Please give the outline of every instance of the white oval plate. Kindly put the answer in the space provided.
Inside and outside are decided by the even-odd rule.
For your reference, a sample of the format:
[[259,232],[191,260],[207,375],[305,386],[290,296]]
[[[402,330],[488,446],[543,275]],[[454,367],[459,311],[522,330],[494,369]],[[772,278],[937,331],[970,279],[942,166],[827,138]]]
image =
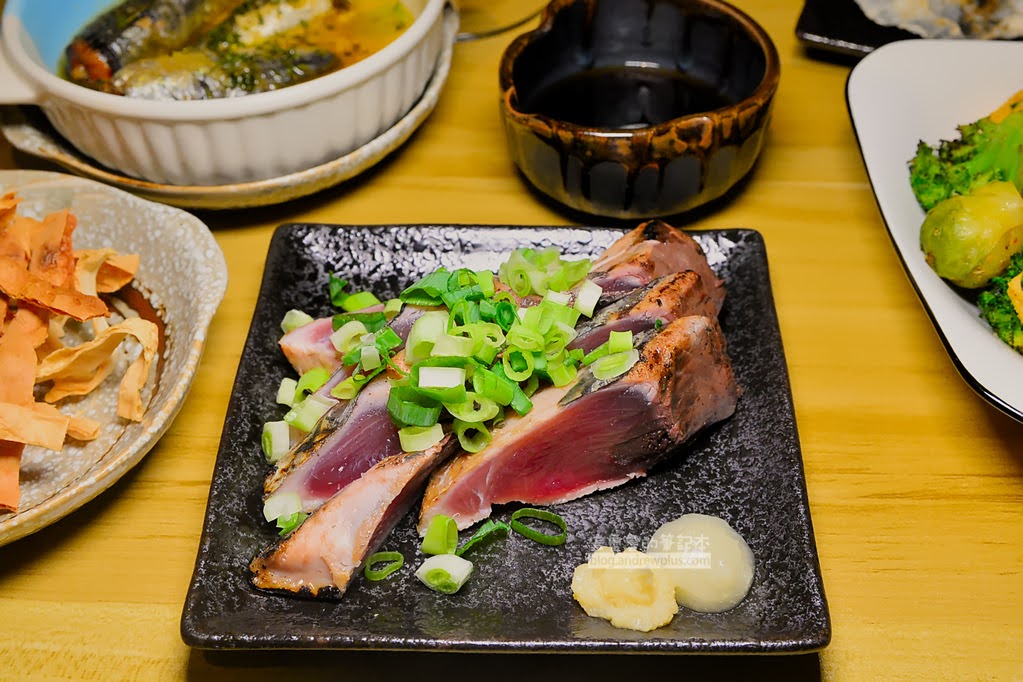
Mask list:
[[458,21],[456,13],[449,13],[444,24],[445,37],[435,70],[423,94],[409,112],[390,128],[366,144],[343,156],[315,167],[268,180],[213,186],[191,186],[154,183],[127,176],[99,165],[92,159],[77,151],[49,125],[41,113],[28,117],[18,108],[10,107],[4,111],[0,130],[12,146],[28,154],[49,160],[76,174],[97,180],[133,193],[147,199],[185,208],[210,209],[228,209],[254,207],[280,203],[319,192],[356,176],[375,165],[402,146],[434,110],[449,73]]
[[973,305],[940,279],[928,266],[919,245],[919,230],[925,215],[910,189],[908,166],[920,139],[932,144],[957,137],[956,126],[982,118],[1023,87],[1023,72],[1018,68],[1023,55],[1023,43],[1007,41],[911,40],[884,45],[860,61],[850,74],[847,84],[847,103],[871,185],[887,229],[911,281],[958,371],[978,394],[1009,415],[1023,422],[1023,357],[998,339]]
[[[63,517],[105,490],[142,459],[169,427],[187,395],[198,366],[210,322],[226,291],[227,269],[224,256],[206,225],[185,211],[144,200],[97,182],[58,173],[31,171],[0,171],[0,194],[14,190],[23,198],[18,213],[36,217],[67,208],[79,219],[73,238],[74,249],[112,247],[123,253],[140,253],[141,265],[135,282],[165,323],[165,346],[143,395],[146,408],[142,422],[129,422],[115,416],[120,370],[116,370],[100,387],[79,401],[65,401],[61,409],[87,414],[103,423],[100,438],[88,443],[67,442],[60,454],[37,447],[26,447],[20,470],[21,505],[17,514],[0,514],[0,545],[16,540]],[[175,257],[166,258],[170,247]]]

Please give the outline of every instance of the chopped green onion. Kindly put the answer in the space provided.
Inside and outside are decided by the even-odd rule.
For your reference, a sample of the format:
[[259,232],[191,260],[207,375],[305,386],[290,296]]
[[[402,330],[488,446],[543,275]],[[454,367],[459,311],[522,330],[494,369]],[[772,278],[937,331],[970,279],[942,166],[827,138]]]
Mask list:
[[383,313],[388,321],[394,318],[400,313],[403,306],[404,305],[400,298],[393,298],[385,302],[385,304]]
[[575,302],[575,308],[587,317],[592,317],[596,306],[603,292],[601,287],[590,280],[585,280],[578,290]]
[[283,536],[288,534],[295,530],[310,515],[300,511],[290,515],[277,518],[276,525],[279,530],[279,535]]
[[506,377],[514,381],[519,382],[529,379],[532,375],[535,367],[535,358],[531,352],[515,346],[509,346],[506,350],[502,359],[502,364]]
[[500,408],[494,400],[479,395],[469,390],[466,394],[466,400],[459,403],[445,403],[445,407],[455,418],[465,422],[483,422],[493,418],[500,412]]
[[447,285],[449,274],[446,269],[441,268],[436,271],[424,277],[403,291],[400,296],[400,300],[407,304],[426,307],[441,305],[441,294],[447,291]]
[[450,314],[449,329],[458,326],[479,322],[482,318],[479,304],[473,300],[465,299],[461,299],[450,303]]
[[491,519],[489,519],[455,552],[457,556],[462,556],[476,545],[488,539],[491,539],[499,533],[507,534],[510,529],[510,525]]
[[514,396],[513,386],[512,382],[497,376],[496,374],[484,368],[478,368],[473,375],[472,382],[475,393],[480,396],[488,398],[501,406],[509,406]]
[[406,343],[405,358],[408,364],[414,364],[420,360],[429,357],[433,347],[439,337],[447,333],[448,321],[449,317],[447,312],[441,311],[429,311],[424,313],[413,323]]
[[451,367],[423,366],[419,368],[417,386],[421,388],[436,388],[440,389],[455,388],[459,386],[463,386],[466,380],[466,370],[462,367]]
[[437,423],[442,409],[441,405],[431,400],[425,399],[414,388],[400,385],[393,385],[390,390],[387,403],[387,410],[395,423],[402,426],[430,427]]
[[548,365],[547,373],[555,387],[564,387],[573,381],[576,377],[578,373],[577,368],[573,365],[565,363],[558,363],[560,364]]
[[287,424],[303,432],[309,432],[319,420],[335,403],[329,403],[315,396],[310,396],[290,410],[283,418]]
[[593,376],[599,380],[605,380],[620,376],[629,371],[639,361],[639,352],[634,349],[625,352],[613,353],[597,359],[592,365],[591,369]]
[[516,306],[512,303],[508,301],[498,301],[496,304],[496,312],[494,316],[494,322],[500,326],[505,332],[509,331],[514,324],[518,319],[516,311]]
[[609,354],[609,344],[606,342],[595,348],[584,356],[580,362],[585,366],[589,366],[598,359]]
[[404,452],[420,452],[426,450],[440,442],[444,438],[443,427],[438,423],[428,427],[421,427],[411,426],[402,428],[398,431],[400,446]]
[[478,452],[482,450],[492,441],[492,437],[486,426],[482,421],[474,422],[469,422],[456,418],[453,423],[452,427],[461,447],[466,451],[472,453]]
[[284,333],[288,333],[298,328],[306,325],[314,321],[312,317],[304,312],[292,309],[287,312],[281,322],[281,328]]
[[421,545],[421,551],[425,554],[435,555],[452,554],[457,549],[458,539],[458,531],[456,523],[453,518],[442,514],[438,514],[432,518]]
[[303,507],[302,501],[299,495],[293,492],[278,492],[265,499],[263,511],[264,517],[267,522],[273,521],[283,516],[289,516],[297,512],[301,512]]
[[376,369],[365,372],[357,372],[345,379],[334,387],[330,392],[331,396],[340,400],[352,400],[371,379],[382,371],[382,366]]
[[288,424],[283,421],[273,421],[264,423],[261,440],[261,447],[269,463],[274,463],[290,450],[290,432]]
[[341,300],[341,307],[348,312],[360,311],[370,307],[377,306],[381,304],[380,300],[372,293],[368,291],[361,291],[347,296]]
[[536,374],[531,375],[522,388],[523,393],[528,397],[533,395],[539,387],[539,380]]
[[[556,546],[563,544],[567,538],[567,525],[563,518],[552,512],[545,510],[530,508],[522,508],[512,513],[511,520],[511,529],[528,538],[545,545]],[[531,518],[553,524],[559,528],[561,532],[556,535],[546,534],[529,527],[518,519]]]
[[611,331],[608,340],[608,353],[611,354],[625,352],[632,349],[633,345],[633,335],[632,331],[619,332],[617,331]]
[[[393,551],[385,551],[376,553],[368,557],[365,562],[363,572],[366,579],[372,581],[380,581],[400,569],[404,564],[404,557],[401,553]],[[374,569],[373,566],[383,562],[389,562],[380,569]]]
[[[526,326],[525,323],[515,323],[507,334],[507,343],[511,346],[516,346],[524,350],[532,351],[542,349],[544,344],[543,333],[538,329]],[[530,310],[540,310],[537,308],[527,309]]]
[[358,344],[358,339],[369,332],[364,323],[358,320],[351,320],[332,333],[330,337],[330,342],[339,353],[346,353]]
[[431,352],[431,356],[471,357],[473,354],[473,349],[475,344],[473,339],[449,334],[445,334],[437,339]]
[[484,297],[489,298],[495,295],[495,286],[494,282],[495,276],[493,272],[489,270],[483,270],[474,273],[476,282],[481,289]]
[[454,554],[445,554],[429,557],[416,571],[417,578],[431,589],[444,594],[452,594],[457,592],[465,583],[471,575],[473,568],[473,563]]
[[290,407],[294,404],[296,396],[297,386],[297,381],[292,378],[286,377],[281,380],[276,397],[276,402]]
[[320,367],[311,369],[301,376],[296,385],[295,393],[293,401],[302,399],[305,393],[313,393],[323,386],[330,379],[330,372],[324,368]]
[[381,367],[381,357],[380,352],[376,346],[366,345],[361,348],[360,366],[364,369],[369,370],[375,369]]
[[349,322],[354,321],[362,322],[368,332],[375,332],[385,327],[387,323],[387,319],[384,312],[359,312],[343,313],[334,315],[332,319],[332,327],[335,332]]
[[338,276],[336,272],[329,275],[329,295],[332,305],[341,308],[343,300],[348,296],[343,290],[349,285],[348,281]]
[[545,336],[544,352],[549,356],[562,350],[577,337],[577,331],[572,327],[557,320]]
[[568,306],[571,302],[571,297],[569,294],[549,289],[544,296],[544,299],[561,305]]
[[510,405],[515,412],[521,416],[524,416],[532,410],[532,404],[521,388],[518,383],[514,382],[508,377],[502,364],[498,364],[491,368],[493,373],[511,385],[513,392],[513,397]]

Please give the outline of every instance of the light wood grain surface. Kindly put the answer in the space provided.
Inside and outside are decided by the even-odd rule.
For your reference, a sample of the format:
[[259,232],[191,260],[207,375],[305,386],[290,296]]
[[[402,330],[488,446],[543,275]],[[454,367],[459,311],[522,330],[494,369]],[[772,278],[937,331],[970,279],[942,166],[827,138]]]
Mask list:
[[[399,153],[356,181],[305,200],[265,209],[199,215],[211,226],[227,257],[231,277],[227,296],[210,329],[208,346],[193,389],[173,427],[142,463],[108,491],[70,517],[0,551],[0,679],[370,679],[408,679],[432,670],[499,680],[708,675],[715,679],[858,680],[1023,679],[1023,427],[980,400],[957,374],[904,274],[876,209],[847,115],[844,88],[850,66],[807,58],[793,36],[801,3],[796,0],[746,0],[739,3],[769,30],[783,58],[782,78],[767,147],[749,183],[729,203],[690,222],[696,228],[752,227],[764,233],[790,374],[819,551],[833,622],[833,641],[820,655],[774,658],[587,657],[414,655],[377,653],[208,655],[187,649],[178,635],[181,607],[193,566],[211,475],[232,382],[256,298],[265,254],[274,226],[285,222],[566,224],[571,221],[528,192],[508,160],[497,111],[497,62],[510,35],[457,46],[449,82],[434,115]],[[50,168],[42,164],[0,143],[0,168]]]

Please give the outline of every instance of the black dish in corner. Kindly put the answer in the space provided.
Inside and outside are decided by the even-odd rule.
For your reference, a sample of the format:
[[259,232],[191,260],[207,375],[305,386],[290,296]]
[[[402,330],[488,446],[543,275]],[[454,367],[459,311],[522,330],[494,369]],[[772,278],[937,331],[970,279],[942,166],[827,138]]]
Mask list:
[[866,17],[854,0],[806,0],[796,27],[796,36],[807,47],[837,54],[855,57],[863,57],[882,45],[900,40],[921,39],[918,35],[898,28],[879,25]]

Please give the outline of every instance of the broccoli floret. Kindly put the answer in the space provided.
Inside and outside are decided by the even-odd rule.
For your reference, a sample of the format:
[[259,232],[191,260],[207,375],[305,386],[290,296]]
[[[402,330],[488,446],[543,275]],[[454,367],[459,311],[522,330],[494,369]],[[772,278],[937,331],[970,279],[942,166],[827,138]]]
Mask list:
[[939,202],[952,196],[967,194],[976,187],[998,180],[1012,182],[1019,190],[1023,190],[1023,159],[1020,154],[1023,143],[1023,111],[1016,111],[1007,116],[998,124],[987,118],[959,127],[960,139],[940,142],[937,150],[920,141],[914,158],[909,162],[911,186],[918,201],[925,210],[929,210]]
[[1018,351],[1023,352],[1023,327],[1010,298],[1007,289],[1009,281],[1023,270],[1023,253],[1018,253],[1012,257],[1005,272],[991,279],[990,284],[978,295],[977,304],[981,312],[981,317],[987,321],[1000,339]]

